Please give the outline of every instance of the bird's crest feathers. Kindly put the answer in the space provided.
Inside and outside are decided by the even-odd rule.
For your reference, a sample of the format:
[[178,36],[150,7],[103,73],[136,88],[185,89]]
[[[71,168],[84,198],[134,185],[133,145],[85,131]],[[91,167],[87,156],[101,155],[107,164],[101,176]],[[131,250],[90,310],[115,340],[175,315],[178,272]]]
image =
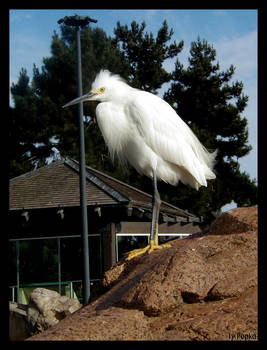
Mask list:
[[92,90],[94,90],[98,89],[102,87],[105,87],[111,84],[113,85],[116,83],[122,83],[127,84],[123,78],[116,74],[112,74],[109,70],[100,70],[100,71],[97,75],[92,85]]

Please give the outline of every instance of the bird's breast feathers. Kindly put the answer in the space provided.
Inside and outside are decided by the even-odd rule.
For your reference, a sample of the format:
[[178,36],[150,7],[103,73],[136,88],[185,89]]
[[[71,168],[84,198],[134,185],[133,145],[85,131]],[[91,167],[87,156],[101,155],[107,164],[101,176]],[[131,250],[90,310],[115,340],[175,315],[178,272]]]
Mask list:
[[126,144],[131,136],[131,125],[125,116],[125,112],[123,107],[115,103],[109,102],[104,102],[97,105],[96,114],[98,124],[105,141],[107,145],[112,158],[116,155],[122,162],[124,157],[123,150]]
[[[206,186],[206,178],[214,178],[215,176],[211,170],[214,159],[214,155],[209,153],[186,124],[176,113],[172,107],[163,100],[152,94],[137,90],[136,94],[126,102],[120,103],[108,102],[100,103],[97,107],[96,113],[99,126],[112,157],[116,155],[122,160],[126,157],[137,169],[136,158],[143,158],[140,162],[146,166],[151,158],[151,166],[155,165],[155,156],[158,160],[158,164],[166,165],[171,164],[178,167],[191,174],[197,183]],[[138,152],[135,156],[131,150],[134,146]],[[137,166],[141,172],[141,166]]]

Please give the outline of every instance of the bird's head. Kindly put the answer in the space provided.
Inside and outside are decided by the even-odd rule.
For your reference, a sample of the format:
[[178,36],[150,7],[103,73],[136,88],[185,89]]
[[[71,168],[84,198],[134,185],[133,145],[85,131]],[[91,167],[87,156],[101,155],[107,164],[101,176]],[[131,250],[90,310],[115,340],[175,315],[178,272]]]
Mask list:
[[91,89],[88,93],[69,102],[62,107],[64,108],[81,102],[88,101],[97,101],[102,102],[112,100],[115,98],[119,91],[122,91],[126,86],[130,88],[119,75],[113,74],[107,70],[101,70],[97,75],[92,85]]

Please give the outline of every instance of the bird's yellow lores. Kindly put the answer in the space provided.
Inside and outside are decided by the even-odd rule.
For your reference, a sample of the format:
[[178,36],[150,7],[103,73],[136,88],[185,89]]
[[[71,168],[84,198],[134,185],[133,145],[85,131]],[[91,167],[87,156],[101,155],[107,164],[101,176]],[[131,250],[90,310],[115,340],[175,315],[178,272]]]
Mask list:
[[181,119],[170,105],[159,97],[148,92],[131,87],[119,76],[111,73],[107,70],[101,70],[96,77],[90,92],[67,103],[62,107],[67,107],[85,101],[99,101],[96,110],[97,121],[112,158],[117,156],[121,162],[128,162],[140,173],[153,179],[152,218],[149,246],[129,252],[127,258],[130,259],[141,254],[170,246],[170,244],[158,245],[158,220],[161,201],[157,188],[157,180],[162,180],[172,185],[177,185],[179,181],[198,190],[200,186],[207,186],[207,180],[216,178],[213,168],[217,152],[210,153],[200,142],[186,123]]

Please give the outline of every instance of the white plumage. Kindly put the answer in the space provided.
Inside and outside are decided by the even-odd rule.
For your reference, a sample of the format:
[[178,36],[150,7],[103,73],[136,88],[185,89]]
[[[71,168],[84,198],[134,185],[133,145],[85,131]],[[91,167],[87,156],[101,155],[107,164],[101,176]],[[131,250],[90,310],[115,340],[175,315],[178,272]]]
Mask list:
[[[99,101],[96,110],[97,121],[112,158],[116,155],[122,162],[127,161],[140,173],[152,178],[155,177],[175,186],[180,181],[196,189],[202,186],[207,186],[207,180],[216,178],[213,168],[216,152],[209,153],[188,126],[168,103],[156,95],[130,87],[120,76],[111,74],[108,70],[101,70],[93,83],[91,92],[68,103],[64,107],[84,101]],[[154,182],[154,192],[157,190]]]
[[101,87],[105,89],[102,94],[96,94],[88,99],[101,101],[96,110],[97,122],[113,159],[115,155],[122,161],[126,160],[141,174],[152,177],[152,169],[156,170],[157,178],[175,186],[180,181],[197,189],[201,186],[207,186],[207,180],[214,179],[215,175],[212,170],[216,153],[209,153],[186,124],[177,114],[171,106],[159,97],[150,93],[133,88],[128,85],[117,75],[112,75],[108,70],[101,70],[92,85],[92,91],[98,91]]

